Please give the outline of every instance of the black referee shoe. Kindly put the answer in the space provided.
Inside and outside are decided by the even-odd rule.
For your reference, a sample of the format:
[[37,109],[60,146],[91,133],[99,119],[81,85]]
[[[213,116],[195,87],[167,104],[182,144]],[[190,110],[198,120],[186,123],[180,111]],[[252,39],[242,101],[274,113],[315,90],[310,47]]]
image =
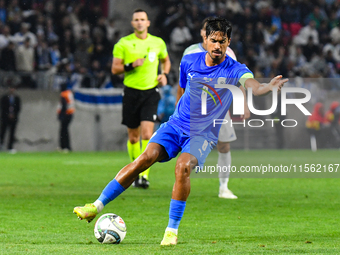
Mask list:
[[149,181],[145,178],[143,177],[139,179],[139,184],[138,182],[139,187],[143,188],[144,189],[150,188],[149,187]]
[[133,187],[138,188],[140,187],[139,182],[139,176],[137,176],[135,180],[132,184]]

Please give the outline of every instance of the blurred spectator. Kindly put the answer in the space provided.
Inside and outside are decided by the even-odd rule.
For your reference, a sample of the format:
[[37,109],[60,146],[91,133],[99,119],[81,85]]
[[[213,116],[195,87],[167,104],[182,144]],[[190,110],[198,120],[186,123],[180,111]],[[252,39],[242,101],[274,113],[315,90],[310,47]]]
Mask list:
[[306,45],[302,46],[303,50],[303,53],[307,60],[308,61],[310,61],[314,53],[315,54],[318,50],[318,46],[314,44],[313,39],[313,38],[314,37],[310,36]]
[[102,69],[100,64],[98,60],[94,60],[91,65],[90,74],[92,74],[92,75],[94,79],[94,84],[93,84],[95,88],[101,88],[106,78],[106,75],[104,70]]
[[334,27],[330,32],[330,37],[333,42],[337,44],[340,43],[340,22],[338,19],[338,26]]
[[280,10],[278,9],[274,9],[272,13],[271,20],[271,25],[272,27],[276,27],[276,29],[278,32],[281,31],[282,27],[282,23],[280,15]]
[[90,58],[91,58],[90,54],[88,50],[88,48],[85,43],[81,43],[77,45],[77,48],[74,54],[74,58],[75,62],[76,62],[80,63],[81,67],[83,67],[88,68],[90,64]]
[[92,42],[92,40],[89,36],[89,32],[86,30],[82,30],[80,34],[80,37],[77,39],[76,44],[77,49],[79,46],[83,46],[87,49],[91,46]]
[[293,61],[294,65],[294,66],[293,70],[297,73],[301,73],[300,72],[305,65],[306,65],[307,61],[306,57],[303,54],[302,48],[299,46],[297,46],[295,52],[291,52],[290,56],[290,60]]
[[70,17],[70,22],[73,28],[76,25],[80,24],[80,12],[82,8],[82,4],[80,3],[74,5],[70,8],[69,19]]
[[33,88],[35,87],[35,83],[32,79],[31,75],[34,69],[34,61],[35,57],[33,48],[30,44],[30,39],[31,38],[27,37],[24,42],[24,44],[17,47],[15,52],[16,58],[16,67],[17,71],[24,72],[22,76],[22,85],[20,86]]
[[0,0],[0,21],[5,24],[7,20],[7,12],[5,4],[5,0]]
[[317,149],[317,141],[319,141],[320,140],[321,132],[320,132],[323,128],[326,122],[324,114],[324,108],[323,104],[319,102],[315,104],[314,109],[312,115],[309,116],[307,122],[306,121],[306,126],[309,132],[310,136],[311,147],[312,151],[316,151]]
[[186,25],[184,20],[182,19],[181,18],[178,22],[178,24],[173,30],[171,33],[170,37],[171,43],[171,48],[172,50],[180,55],[181,55],[185,48],[189,46],[190,45],[192,41],[192,37],[189,29]]
[[83,20],[79,23],[77,23],[73,25],[73,34],[75,38],[76,41],[80,40],[83,33],[85,33],[89,34],[90,32],[90,27],[87,21],[88,20]]
[[309,64],[308,64],[307,68],[311,76],[317,76],[326,77],[328,70],[327,64],[324,57],[323,58],[322,50],[317,47],[317,48],[312,56],[312,57]]
[[37,36],[41,35],[45,36],[45,24],[46,20],[43,14],[39,13],[36,18],[36,23],[34,27],[34,32]]
[[47,18],[46,23],[46,39],[48,43],[53,43],[59,40],[59,38],[54,29],[54,27],[53,20],[51,18]]
[[13,146],[15,139],[15,132],[18,121],[18,117],[21,109],[21,100],[19,96],[15,92],[15,88],[13,83],[12,85],[12,80],[8,80],[9,89],[8,93],[2,96],[0,102],[1,102],[0,131],[1,129],[0,136],[0,151],[2,148],[4,143],[5,135],[8,128],[10,133],[7,148],[11,154],[16,152]]
[[67,29],[64,31],[64,35],[60,38],[59,43],[59,48],[62,54],[63,54],[67,47],[71,53],[74,53],[76,48],[75,40],[71,29]]
[[104,36],[104,34],[99,30],[97,30],[97,34],[95,35],[93,43],[91,47],[92,49],[92,55],[91,59],[99,61],[100,65],[100,69],[101,67],[103,69],[106,65],[107,61],[111,60],[111,56],[110,53],[112,49],[112,46]]
[[94,2],[94,6],[93,7],[88,9],[87,18],[88,21],[91,26],[95,26],[100,18],[102,17],[102,10],[99,3]]
[[54,1],[52,0],[47,0],[45,3],[44,10],[44,14],[45,12],[46,16],[51,17],[55,10],[54,9]]
[[19,13],[15,13],[13,17],[13,18],[8,20],[7,24],[10,28],[11,34],[14,34],[20,31],[21,26],[22,22],[21,14]]
[[107,38],[110,42],[110,43],[114,44],[116,41],[116,37],[115,39],[116,35],[117,29],[115,26],[115,20],[112,18],[111,18],[108,23],[106,27],[107,34]]
[[58,33],[61,26],[62,26],[62,22],[65,16],[66,17],[68,15],[66,3],[62,1],[60,1],[58,6],[55,2],[55,4],[56,10],[52,13],[52,17],[55,22],[55,28],[57,32],[58,35],[60,35],[63,33]]
[[8,45],[10,41],[13,41],[13,37],[11,35],[10,31],[10,27],[5,25],[6,26],[3,26],[2,30],[2,34],[0,34],[0,50],[4,48]]
[[28,23],[22,23],[20,32],[15,33],[13,39],[18,45],[20,45],[24,44],[25,39],[28,38],[30,39],[30,46],[32,47],[36,47],[37,43],[37,39],[36,35],[29,31],[29,29],[31,25]]
[[317,30],[320,26],[322,21],[327,20],[327,16],[324,10],[321,10],[319,6],[317,5],[315,5],[313,9],[313,12],[308,15],[306,19],[306,23],[308,23],[313,20],[315,22],[315,26]]
[[56,42],[52,44],[50,48],[50,54],[51,62],[52,66],[56,66],[56,67],[60,64],[61,56],[59,49],[59,46],[57,42]]
[[310,37],[312,38],[312,42],[316,45],[319,44],[319,37],[318,32],[316,29],[315,21],[313,20],[311,20],[308,24],[308,25],[302,28],[297,36],[294,37],[294,43],[298,45],[306,45],[308,42]]
[[331,9],[330,12],[328,23],[329,24],[329,28],[331,29],[339,25],[339,18],[338,20],[336,9]]
[[97,23],[93,26],[92,33],[92,37],[94,37],[96,36],[95,33],[97,34],[101,34],[103,38],[107,39],[107,33],[106,18],[104,16],[100,16],[97,21]]
[[64,35],[66,30],[71,30],[72,28],[72,27],[69,16],[64,16],[60,24],[59,25],[55,30],[55,31],[59,38],[62,38]]
[[10,41],[6,48],[5,48],[1,51],[0,64],[0,69],[4,70],[5,71],[16,71],[16,65],[15,50],[14,52],[15,47],[14,43]]
[[200,31],[201,26],[201,22],[204,18],[203,14],[200,11],[197,5],[192,5],[187,16],[186,17],[186,21],[187,25],[189,28],[194,38],[196,34],[197,36],[197,40],[194,39],[193,41],[198,41],[202,39],[197,31]]
[[40,41],[38,44],[38,45],[35,50],[35,61],[37,70],[41,71],[48,70],[50,67],[51,69],[51,57],[47,43],[44,41]]
[[322,21],[320,25],[318,30],[319,36],[320,45],[321,44],[325,44],[330,40],[330,36],[328,27],[328,23],[325,19],[324,21]]
[[257,44],[259,45],[264,43],[265,39],[264,32],[264,27],[262,23],[263,22],[258,22],[257,21],[256,26],[252,34],[253,42],[254,40],[255,44]]
[[[237,22],[239,26],[241,31],[244,31],[246,27],[247,24],[251,24],[255,23],[257,19],[256,18],[256,13],[252,12],[251,8],[248,6],[249,7],[245,7],[244,11],[244,15],[239,18],[241,19]],[[228,18],[229,20],[229,17]]]
[[7,9],[7,17],[8,21],[11,21],[15,19],[15,17],[17,17],[21,15],[21,8],[20,8],[18,0],[12,0],[8,2]]
[[24,40],[24,44],[17,47],[16,52],[16,56],[17,70],[19,71],[28,72],[32,72],[34,67],[34,50],[30,43],[30,38],[28,37]]
[[241,14],[243,13],[243,9],[239,1],[235,0],[227,0],[226,3],[226,10],[230,10],[233,14]]

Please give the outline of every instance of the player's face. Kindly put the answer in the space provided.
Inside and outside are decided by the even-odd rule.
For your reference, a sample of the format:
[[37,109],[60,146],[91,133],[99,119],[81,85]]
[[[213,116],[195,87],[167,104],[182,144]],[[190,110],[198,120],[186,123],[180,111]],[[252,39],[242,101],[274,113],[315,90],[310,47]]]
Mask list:
[[135,31],[135,32],[140,33],[141,33],[145,32],[150,25],[150,21],[149,21],[146,13],[144,12],[138,12],[133,14],[131,24]]
[[206,49],[213,63],[217,64],[222,62],[225,58],[226,50],[230,43],[230,39],[226,35],[219,31],[218,31],[211,34],[207,37],[205,35],[204,40],[204,42],[206,46]]

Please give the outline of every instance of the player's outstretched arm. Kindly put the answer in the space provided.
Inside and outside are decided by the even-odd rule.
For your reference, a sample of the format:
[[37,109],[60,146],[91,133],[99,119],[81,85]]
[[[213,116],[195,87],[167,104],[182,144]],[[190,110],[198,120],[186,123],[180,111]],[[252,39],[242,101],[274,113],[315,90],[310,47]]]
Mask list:
[[252,89],[252,93],[256,96],[265,95],[269,93],[275,88],[277,88],[279,92],[280,91],[282,87],[288,80],[289,79],[282,79],[282,75],[279,75],[275,77],[268,83],[260,83],[256,80],[252,78],[248,78],[245,82],[245,84],[244,84],[247,89],[251,88]]

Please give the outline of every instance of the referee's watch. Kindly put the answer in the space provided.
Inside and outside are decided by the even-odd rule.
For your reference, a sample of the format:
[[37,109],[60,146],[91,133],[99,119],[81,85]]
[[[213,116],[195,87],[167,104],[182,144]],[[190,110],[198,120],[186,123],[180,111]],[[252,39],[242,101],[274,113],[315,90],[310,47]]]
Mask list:
[[124,67],[124,71],[128,72],[129,71],[133,70],[134,68],[132,64],[133,63],[128,63],[130,64],[125,64]]

